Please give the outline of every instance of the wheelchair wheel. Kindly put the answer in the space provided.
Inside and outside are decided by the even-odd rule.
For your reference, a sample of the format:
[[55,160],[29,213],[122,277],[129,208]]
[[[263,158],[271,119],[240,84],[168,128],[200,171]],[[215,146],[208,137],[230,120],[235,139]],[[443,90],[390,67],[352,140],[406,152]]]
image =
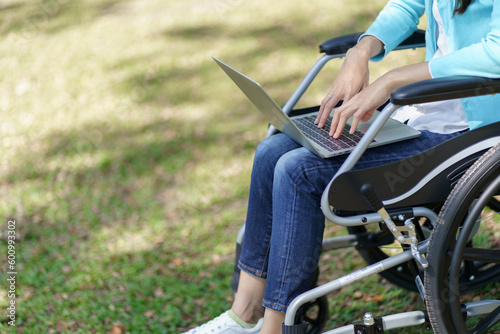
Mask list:
[[308,331],[307,329],[306,334],[315,334],[322,333],[322,330],[327,321],[329,316],[328,305],[328,301],[326,296],[321,296],[321,297],[303,305],[302,310],[300,313],[300,318],[304,321],[309,323]]
[[[328,300],[326,295],[324,295],[303,305],[300,312],[298,313],[299,319],[298,323],[304,322],[304,321],[309,323],[309,326],[305,334],[316,334],[321,333],[329,317],[329,309]],[[310,288],[316,288],[320,272],[319,268],[317,268]]]
[[[435,333],[500,333],[500,302],[492,302],[482,315],[473,316],[475,312],[465,312],[466,308],[486,299],[499,299],[500,283],[500,215],[499,211],[500,175],[500,145],[496,145],[485,154],[467,171],[449,196],[441,211],[436,227],[431,236],[427,257],[430,264],[425,273],[425,289],[427,309]],[[469,292],[488,285],[487,289],[475,293]]]

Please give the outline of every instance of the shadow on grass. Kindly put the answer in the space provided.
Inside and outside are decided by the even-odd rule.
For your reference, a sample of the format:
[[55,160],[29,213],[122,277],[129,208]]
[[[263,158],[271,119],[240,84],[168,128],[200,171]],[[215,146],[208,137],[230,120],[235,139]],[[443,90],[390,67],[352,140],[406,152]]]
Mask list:
[[[164,31],[162,35],[165,40],[165,51],[123,60],[109,69],[115,71],[138,64],[144,64],[153,59],[167,58],[168,62],[159,62],[155,65],[145,66],[142,71],[137,71],[116,86],[117,92],[123,94],[136,93],[138,103],[147,103],[178,106],[187,103],[201,103],[214,98],[214,92],[206,89],[215,81],[227,79],[210,57],[213,56],[229,62],[245,74],[252,75],[265,87],[272,87],[294,82],[298,85],[314,62],[305,64],[301,72],[287,72],[285,64],[279,78],[274,78],[264,74],[259,76],[257,70],[259,63],[269,55],[275,53],[285,56],[291,53],[306,52],[312,55],[317,54],[319,44],[328,39],[342,34],[360,31],[367,26],[377,13],[367,9],[366,12],[359,13],[345,25],[336,25],[325,31],[314,31],[299,29],[305,25],[309,18],[304,18],[302,22],[277,23],[264,26],[247,26],[229,27],[223,23],[217,24],[200,23],[177,27]],[[232,47],[236,51],[229,54],[207,54],[218,43],[235,43]],[[187,65],[183,65],[183,57],[188,58],[194,54],[206,54],[206,59]],[[180,55],[171,44],[176,41],[182,41],[188,46],[186,55]],[[249,49],[244,47],[238,52],[238,46],[246,43],[256,46]],[[170,53],[177,56],[169,57]]]
[[[207,157],[203,153],[208,147],[231,142],[231,133],[200,133],[180,122],[170,120],[162,122],[155,121],[141,126],[112,124],[87,124],[78,132],[60,130],[45,139],[53,145],[41,156],[22,157],[25,165],[5,177],[10,182],[23,182],[32,183],[17,215],[18,225],[20,271],[18,292],[24,315],[17,323],[20,334],[24,329],[36,332],[45,332],[53,327],[57,332],[102,333],[119,324],[131,332],[175,333],[176,329],[188,323],[201,322],[200,315],[206,312],[220,312],[226,307],[231,269],[229,262],[212,257],[216,254],[209,251],[221,243],[233,242],[234,228],[240,227],[228,218],[196,217],[203,206],[184,210],[171,207],[179,215],[191,215],[203,222],[206,218],[208,227],[186,232],[180,231],[188,226],[176,225],[193,218],[169,217],[163,206],[169,207],[163,192],[186,182],[182,178],[200,163],[208,164],[218,157]],[[212,213],[226,211],[234,200],[206,203]],[[231,145],[227,155],[237,155],[250,150],[243,141]],[[175,193],[166,198],[176,202]],[[6,320],[0,317],[0,331]],[[51,188],[38,188],[48,184]]]
[[[22,312],[16,322],[17,333],[48,333],[52,331],[59,333],[109,333],[113,327],[118,326],[131,333],[178,333],[180,328],[187,323],[198,323],[206,320],[200,317],[207,312],[220,313],[229,305],[227,299],[231,294],[229,278],[232,270],[230,262],[213,264],[205,262],[172,264],[172,256],[167,245],[158,244],[150,250],[128,252],[115,254],[103,252],[101,256],[90,257],[77,253],[75,239],[67,245],[49,244],[53,240],[47,239],[44,245],[31,245],[32,250],[22,254],[31,256],[23,261],[26,265],[19,276],[17,301],[22,307]],[[0,315],[0,331],[7,328],[7,319]]]
[[9,33],[13,33],[25,38],[29,38],[32,33],[45,33],[49,34],[58,32],[64,29],[84,23],[90,22],[102,16],[112,14],[120,11],[123,4],[130,0],[105,0],[95,1],[73,0],[19,1],[6,5],[0,5],[0,35],[5,35]]
[[[202,163],[208,166],[220,159],[252,153],[256,143],[243,139],[235,141],[234,137],[239,133],[237,129],[225,131],[209,130],[201,131],[193,124],[172,119],[164,121],[157,121],[141,126],[128,125],[123,127],[119,125],[105,123],[84,125],[79,133],[64,129],[53,133],[45,140],[53,144],[41,155],[28,154],[20,159],[27,162],[3,177],[5,181],[13,184],[21,180],[27,182],[48,181],[54,188],[54,200],[46,203],[51,206],[69,203],[67,220],[54,219],[57,215],[47,219],[30,217],[30,220],[51,222],[56,225],[63,223],[77,223],[85,218],[70,215],[72,205],[97,206],[93,211],[99,212],[103,210],[110,215],[105,219],[100,215],[92,219],[97,224],[111,223],[122,218],[104,209],[124,206],[120,202],[142,206],[153,205],[159,194],[154,192],[175,187],[184,181],[182,176]],[[129,197],[141,186],[146,184],[152,187],[150,196],[137,203]],[[204,153],[212,147],[219,147],[224,144],[228,149],[220,157]],[[29,206],[33,214],[55,213],[47,207]],[[206,123],[214,123],[209,117]],[[25,211],[26,216],[31,213]],[[98,203],[92,204],[97,199]]]

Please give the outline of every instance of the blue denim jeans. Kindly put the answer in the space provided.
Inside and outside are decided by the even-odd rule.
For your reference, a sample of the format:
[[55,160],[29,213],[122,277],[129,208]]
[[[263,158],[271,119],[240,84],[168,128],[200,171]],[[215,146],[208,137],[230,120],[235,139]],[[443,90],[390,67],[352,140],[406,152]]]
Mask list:
[[[325,159],[320,158],[294,141],[284,134],[277,134],[264,140],[257,148],[252,172],[246,225],[239,265],[240,269],[254,276],[267,279],[263,303],[264,307],[284,312],[293,299],[310,288],[321,252],[325,219],[320,207],[321,196],[328,183],[348,155]],[[444,135],[424,131],[419,138],[379,147],[367,150],[356,165],[356,169],[385,164],[415,155],[453,137],[459,133]]]

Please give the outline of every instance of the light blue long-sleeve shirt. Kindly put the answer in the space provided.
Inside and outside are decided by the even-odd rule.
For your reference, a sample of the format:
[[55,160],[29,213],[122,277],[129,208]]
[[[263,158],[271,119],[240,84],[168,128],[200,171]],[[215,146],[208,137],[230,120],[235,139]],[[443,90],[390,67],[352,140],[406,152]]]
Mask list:
[[[426,12],[428,19],[428,25],[426,33],[426,58],[429,62],[429,70],[433,78],[456,75],[480,76],[494,78],[500,78],[500,0],[475,0],[467,9],[464,14],[454,14],[455,0],[438,0],[438,8],[442,18],[450,52],[446,55],[432,59],[437,49],[437,41],[436,22],[432,15],[432,8],[433,0],[391,0],[385,7],[364,35],[372,35],[380,39],[384,45],[384,52],[371,60],[378,61],[416,31],[421,16]],[[500,96],[492,95],[461,99],[470,128],[472,129],[492,123],[500,121]]]

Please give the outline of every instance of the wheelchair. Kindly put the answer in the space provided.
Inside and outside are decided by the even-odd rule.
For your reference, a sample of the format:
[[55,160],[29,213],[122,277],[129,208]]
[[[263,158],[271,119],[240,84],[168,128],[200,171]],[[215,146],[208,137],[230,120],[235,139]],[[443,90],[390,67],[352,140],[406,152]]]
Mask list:
[[[473,77],[449,77],[422,81],[399,88],[391,96],[390,105],[381,111],[375,121],[332,179],[323,194],[321,206],[326,219],[333,223],[347,228],[348,235],[323,239],[323,252],[354,246],[368,265],[363,268],[319,286],[315,286],[292,301],[285,315],[282,333],[321,333],[328,318],[328,306],[327,295],[377,273],[394,284],[419,293],[426,306],[425,310],[378,316],[368,311],[354,324],[326,331],[329,334],[356,334],[383,333],[388,330],[416,326],[433,329],[435,333],[475,333],[500,332],[500,122],[467,132],[413,157],[386,165],[362,170],[351,170],[382,126],[395,110],[401,106],[443,100],[500,93],[500,79]],[[320,52],[324,53],[307,74],[296,90],[282,108],[290,116],[318,110],[319,107],[293,109],[327,61],[344,57],[347,50],[356,44],[361,32],[331,39],[320,45]],[[425,31],[419,30],[398,46],[396,50],[414,49],[425,47]],[[481,293],[474,293],[486,286],[499,292],[495,300],[484,300]],[[239,257],[244,231],[243,225],[237,238],[236,263]],[[396,255],[387,254],[383,249],[389,245],[397,245],[402,250]],[[235,265],[233,289],[237,288],[239,272]],[[270,125],[267,135],[272,135],[277,131]]]

